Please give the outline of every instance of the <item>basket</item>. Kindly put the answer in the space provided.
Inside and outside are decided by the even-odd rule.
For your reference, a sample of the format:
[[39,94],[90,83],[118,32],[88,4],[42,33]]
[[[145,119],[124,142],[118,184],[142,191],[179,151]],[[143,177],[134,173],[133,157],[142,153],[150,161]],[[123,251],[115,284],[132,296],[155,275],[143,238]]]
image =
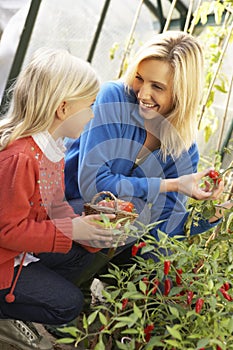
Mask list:
[[[110,219],[111,222],[117,222],[119,219],[124,219],[125,217],[125,221],[129,221],[132,223],[138,216],[138,214],[133,212],[124,211],[119,209],[119,203],[123,201],[118,199],[111,192],[107,191],[103,191],[98,193],[93,197],[91,202],[89,203],[85,203],[84,206],[84,211],[86,215],[94,214],[98,214],[102,213],[103,214],[114,214],[117,216],[113,219]],[[104,195],[108,198],[112,199],[114,202],[114,208],[105,207],[105,206],[98,205],[97,199],[99,198],[102,200],[102,198],[100,198],[103,194]],[[124,220],[121,220],[121,224],[122,222],[123,224]]]

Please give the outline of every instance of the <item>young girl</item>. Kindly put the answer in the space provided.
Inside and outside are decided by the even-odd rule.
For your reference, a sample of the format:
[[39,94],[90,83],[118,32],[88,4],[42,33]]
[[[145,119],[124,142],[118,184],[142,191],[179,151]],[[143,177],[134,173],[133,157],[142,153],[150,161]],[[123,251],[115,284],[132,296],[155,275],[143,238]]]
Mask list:
[[[208,183],[202,188],[199,182],[208,175],[209,169],[196,173],[199,157],[197,145],[195,139],[198,104],[202,93],[203,67],[203,55],[201,47],[197,39],[186,33],[169,31],[156,35],[143,45],[133,58],[124,76],[119,80],[105,83],[98,94],[93,108],[94,116],[80,139],[74,142],[67,154],[65,174],[66,182],[66,198],[73,201],[81,195],[85,201],[89,201],[97,191],[110,191],[119,198],[132,200],[140,213],[139,220],[146,224],[157,223],[150,233],[158,239],[158,229],[170,236],[185,236],[185,224],[189,214],[186,208],[187,196],[199,199],[217,199],[223,193],[223,180],[212,189]],[[194,223],[191,227],[191,235],[199,234],[208,230],[218,223],[218,219],[223,215],[217,208],[215,216],[207,220],[200,220],[198,226]],[[127,254],[125,249],[119,258],[120,262],[127,261],[131,255],[130,247]],[[225,203],[224,207],[231,207],[232,203]],[[78,179],[79,189],[76,183],[73,179]]]
[[[20,74],[13,89],[12,100],[8,114],[0,121],[0,180],[1,184],[0,201],[0,340],[24,350],[38,349],[43,350],[53,349],[51,343],[40,335],[29,321],[47,324],[62,324],[75,319],[82,309],[83,299],[81,291],[71,282],[77,281],[82,271],[93,261],[93,256],[86,245],[99,248],[113,245],[113,233],[109,230],[105,230],[95,221],[100,219],[99,215],[82,216],[78,217],[64,200],[63,165],[65,150],[62,143],[63,137],[78,137],[83,127],[91,119],[90,107],[94,101],[99,88],[99,80],[89,64],[73,56],[64,50],[53,50],[44,48],[39,50]],[[109,214],[109,218],[116,217]]]

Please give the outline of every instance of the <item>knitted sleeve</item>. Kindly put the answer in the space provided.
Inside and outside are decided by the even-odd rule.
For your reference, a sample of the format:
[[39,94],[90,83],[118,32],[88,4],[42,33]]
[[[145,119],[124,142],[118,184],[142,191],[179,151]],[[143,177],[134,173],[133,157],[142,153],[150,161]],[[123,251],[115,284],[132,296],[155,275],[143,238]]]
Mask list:
[[1,183],[0,200],[0,247],[16,251],[43,252],[67,252],[71,248],[72,242],[70,238],[72,233],[72,222],[70,218],[59,219],[55,221],[48,219],[46,209],[43,205],[40,196],[38,183],[38,171],[36,164],[30,156],[22,153],[14,154],[11,153],[9,156],[1,156],[0,161],[0,179]]

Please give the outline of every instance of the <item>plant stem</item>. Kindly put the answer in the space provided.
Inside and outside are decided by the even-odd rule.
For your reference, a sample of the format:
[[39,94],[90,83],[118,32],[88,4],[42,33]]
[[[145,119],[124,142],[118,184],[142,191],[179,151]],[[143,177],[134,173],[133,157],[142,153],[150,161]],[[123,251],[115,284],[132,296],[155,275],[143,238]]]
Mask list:
[[216,79],[225,54],[227,48],[230,41],[231,36],[233,29],[233,21],[229,29],[228,34],[221,52],[219,59],[214,75],[210,84],[204,101],[202,105],[201,115],[200,116],[198,124],[198,131],[200,128],[201,122],[203,117],[208,100],[211,92],[213,88],[214,83]]
[[229,104],[232,90],[233,84],[233,74],[232,74],[230,83],[228,93],[226,105],[223,117],[222,124],[220,131],[220,133],[217,145],[217,151],[220,152],[220,149],[222,141],[223,136],[223,132],[225,128],[226,120],[227,117]]
[[177,0],[173,0],[171,5],[170,8],[169,12],[165,25],[163,29],[163,32],[166,32],[168,30],[172,15],[173,11],[175,7],[176,3]]

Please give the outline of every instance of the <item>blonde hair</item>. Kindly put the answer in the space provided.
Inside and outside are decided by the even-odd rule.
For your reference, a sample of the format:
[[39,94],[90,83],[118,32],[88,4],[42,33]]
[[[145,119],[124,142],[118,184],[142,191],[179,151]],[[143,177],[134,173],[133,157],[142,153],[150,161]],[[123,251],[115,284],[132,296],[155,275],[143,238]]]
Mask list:
[[16,139],[31,135],[35,133],[41,132],[49,129],[53,122],[56,110],[61,102],[95,97],[99,90],[100,84],[99,80],[95,72],[88,63],[72,55],[68,51],[61,49],[55,49],[41,48],[35,52],[29,63],[20,73],[12,89],[12,98],[9,110],[5,117],[0,122],[0,150],[4,149],[9,143]]
[[194,141],[196,136],[197,112],[201,97],[203,85],[203,72],[204,60],[201,46],[197,39],[190,35],[179,31],[169,31],[164,33],[155,35],[154,37],[143,45],[133,59],[126,72],[123,79],[128,89],[132,88],[133,81],[140,63],[145,60],[152,59],[168,62],[173,72],[173,107],[171,112],[166,117],[160,131],[161,151],[164,158],[169,154],[176,158],[186,149],[187,151]]

